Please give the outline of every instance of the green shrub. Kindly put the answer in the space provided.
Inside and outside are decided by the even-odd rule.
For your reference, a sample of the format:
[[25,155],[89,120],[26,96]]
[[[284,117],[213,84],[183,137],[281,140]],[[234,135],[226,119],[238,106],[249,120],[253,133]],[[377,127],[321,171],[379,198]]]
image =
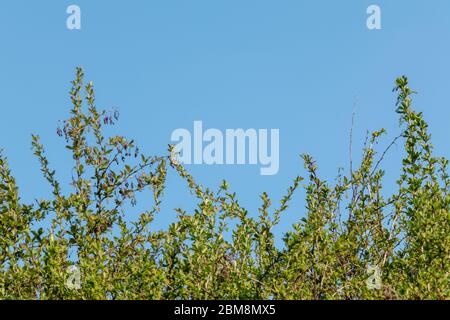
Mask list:
[[[308,155],[302,155],[307,178],[296,177],[279,205],[274,210],[267,194],[262,194],[259,215],[251,214],[241,206],[225,181],[216,192],[198,185],[190,174],[170,156],[144,156],[133,142],[120,136],[107,137],[102,133],[103,126],[113,124],[118,118],[117,112],[97,111],[92,83],[83,84],[83,71],[78,69],[70,94],[72,103],[71,115],[57,131],[66,141],[66,147],[73,155],[74,164],[71,180],[72,193],[64,193],[50,167],[38,136],[32,138],[33,150],[40,162],[42,172],[52,189],[52,197],[30,206],[21,202],[16,183],[8,167],[6,158],[0,153],[0,299],[446,299],[450,298],[450,208],[448,160],[433,156],[428,127],[421,114],[412,109],[411,91],[405,76],[397,80],[395,89],[398,93],[397,110],[402,124],[402,134],[392,141],[403,140],[405,154],[397,191],[388,198],[383,197],[381,163],[389,148],[378,154],[373,147],[385,130],[374,132],[366,141],[360,166],[347,176],[339,172],[337,183],[331,184],[319,178],[315,161]],[[177,209],[178,219],[164,231],[149,231],[149,225],[159,211],[168,170],[173,170],[186,181],[188,187],[199,201],[193,213]],[[306,211],[303,218],[283,237],[284,247],[276,246],[273,231],[295,192],[304,184],[306,191]],[[150,189],[155,199],[135,222],[125,217],[125,210],[137,202],[136,195]],[[69,273],[72,265],[79,271],[79,275]],[[231,234],[231,242],[225,239],[224,234]]]

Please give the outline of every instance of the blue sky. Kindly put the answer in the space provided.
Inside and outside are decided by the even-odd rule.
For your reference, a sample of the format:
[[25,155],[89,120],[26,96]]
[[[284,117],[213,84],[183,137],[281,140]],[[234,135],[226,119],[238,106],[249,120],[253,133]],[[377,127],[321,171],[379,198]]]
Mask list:
[[[415,98],[415,107],[426,114],[438,154],[450,157],[448,126],[450,115],[448,93],[450,89],[450,2],[446,0],[419,1],[413,0],[380,1],[220,0],[125,1],[49,0],[43,1],[3,0],[0,4],[0,82],[1,92],[0,143],[21,188],[22,197],[28,201],[48,195],[49,189],[40,175],[38,163],[30,149],[31,133],[39,133],[57,176],[67,182],[70,175],[70,158],[56,132],[58,121],[66,118],[70,107],[68,93],[76,66],[84,66],[86,78],[94,81],[99,108],[117,107],[122,115],[115,132],[135,138],[147,154],[164,154],[172,132],[178,128],[192,129],[194,120],[202,120],[205,128],[263,128],[280,130],[280,170],[276,176],[260,176],[258,166],[188,166],[200,183],[214,188],[225,177],[240,196],[240,202],[254,212],[260,203],[258,196],[265,190],[277,202],[294,177],[304,173],[298,154],[307,152],[317,159],[321,176],[333,180],[339,167],[348,168],[348,144],[353,104],[357,101],[354,135],[354,157],[356,162],[366,131],[386,128],[391,139],[399,133],[392,90],[395,78],[404,74],[410,78],[411,86],[420,92]],[[191,198],[178,179],[171,174],[164,209],[155,226],[162,226],[176,216],[170,208],[192,206]],[[386,180],[392,191],[399,171],[401,151],[394,148],[385,160]],[[277,230],[284,231],[304,214],[304,202],[300,194]],[[368,30],[366,8],[372,4],[380,5],[382,15],[382,30]],[[72,4],[80,6],[82,14],[82,30],[68,30],[66,8]],[[381,148],[391,141],[384,138]]]

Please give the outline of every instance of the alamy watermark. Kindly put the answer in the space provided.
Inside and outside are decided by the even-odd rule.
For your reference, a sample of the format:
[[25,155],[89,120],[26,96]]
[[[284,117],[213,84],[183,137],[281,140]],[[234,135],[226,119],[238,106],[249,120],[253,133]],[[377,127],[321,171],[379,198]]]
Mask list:
[[77,290],[81,289],[81,274],[80,270],[77,266],[73,265],[66,269],[67,277],[66,282],[65,284],[68,289],[73,290]]
[[81,10],[79,6],[75,5],[71,5],[67,7],[66,13],[69,14],[66,21],[66,27],[70,30],[80,30],[81,28]]
[[171,137],[172,142],[176,143],[173,150],[172,159],[183,164],[230,165],[242,165],[246,164],[253,165],[260,165],[260,175],[274,175],[278,173],[279,169],[279,129],[270,129],[270,135],[268,129],[226,129],[224,134],[220,129],[211,128],[203,131],[203,121],[194,121],[193,128],[193,134],[187,129],[180,128],[173,131]]
[[376,5],[370,5],[367,9],[367,13],[369,16],[367,19],[366,24],[368,29],[371,30],[378,30],[382,29],[381,20],[381,10],[380,6]]
[[369,276],[367,280],[366,281],[367,288],[371,290],[379,290],[382,288],[381,271],[379,267],[377,266],[373,266],[369,265],[366,271]]

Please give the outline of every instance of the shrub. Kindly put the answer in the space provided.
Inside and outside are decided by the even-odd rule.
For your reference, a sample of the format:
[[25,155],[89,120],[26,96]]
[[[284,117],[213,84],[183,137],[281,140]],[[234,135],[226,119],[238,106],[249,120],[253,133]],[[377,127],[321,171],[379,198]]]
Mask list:
[[[84,86],[82,69],[78,68],[70,94],[72,104],[71,115],[56,132],[64,139],[74,161],[70,192],[63,192],[37,135],[32,137],[33,150],[41,165],[42,174],[51,186],[53,196],[31,205],[22,203],[16,183],[8,167],[6,158],[0,153],[0,299],[446,299],[450,298],[450,207],[448,161],[434,156],[427,125],[421,113],[412,110],[412,93],[405,77],[397,78],[395,90],[398,94],[397,111],[401,121],[402,133],[380,154],[373,147],[385,130],[374,132],[367,138],[359,167],[351,171],[348,176],[340,172],[336,184],[320,180],[315,162],[311,156],[302,154],[307,178],[296,177],[279,205],[274,209],[267,193],[262,193],[259,214],[251,214],[239,204],[236,194],[230,191],[226,180],[216,191],[200,186],[181,164],[174,160],[172,146],[166,156],[148,156],[141,154],[134,141],[120,136],[106,137],[102,130],[104,126],[113,124],[118,118],[118,111],[99,111],[96,107],[92,81]],[[159,214],[168,169],[173,170],[184,179],[197,200],[197,207],[192,213],[177,208],[178,219],[164,231],[149,231],[154,215]],[[388,198],[383,196],[381,164],[385,155],[397,140],[403,140],[405,154],[397,191]],[[275,246],[273,227],[278,224],[296,191],[303,185],[306,191],[306,210],[303,217],[283,238],[283,246]],[[136,204],[136,195],[150,189],[154,199],[135,222],[125,215],[130,204]],[[227,241],[224,236],[229,231],[232,240]]]

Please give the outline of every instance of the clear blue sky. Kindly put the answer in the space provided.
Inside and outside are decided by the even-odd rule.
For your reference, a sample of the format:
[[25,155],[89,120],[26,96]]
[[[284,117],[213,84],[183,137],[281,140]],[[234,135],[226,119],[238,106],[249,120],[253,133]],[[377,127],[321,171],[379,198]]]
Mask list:
[[[187,167],[202,184],[214,187],[225,177],[240,196],[242,204],[254,212],[260,203],[258,196],[265,190],[277,202],[296,174],[304,174],[298,154],[308,152],[317,158],[322,178],[333,179],[339,167],[348,168],[348,139],[354,100],[358,99],[354,143],[355,154],[362,142],[366,131],[386,127],[391,138],[398,134],[398,120],[394,111],[395,95],[391,92],[396,77],[405,74],[420,94],[415,98],[416,108],[423,111],[430,124],[434,143],[439,153],[449,157],[450,87],[450,4],[448,0],[309,1],[291,0],[218,0],[126,1],[48,0],[42,1],[2,0],[0,4],[0,85],[1,89],[0,144],[18,181],[24,199],[30,201],[48,194],[49,190],[39,171],[39,166],[30,149],[30,134],[40,133],[53,167],[64,182],[70,177],[70,159],[55,131],[58,121],[67,118],[70,105],[67,92],[76,66],[84,66],[87,78],[94,80],[99,108],[118,107],[122,115],[115,132],[136,138],[143,151],[152,154],[163,154],[175,128],[192,128],[194,120],[202,120],[206,128],[280,128],[280,170],[276,176],[260,176],[257,166],[191,166]],[[175,217],[171,208],[193,205],[189,194],[173,175],[169,179],[165,209],[156,223],[160,227]],[[382,11],[382,30],[369,31],[366,27],[366,9],[371,4],[378,4]],[[82,29],[70,31],[66,27],[66,8],[71,4],[80,5],[82,12]],[[389,174],[385,182],[393,185],[399,169],[400,151],[393,149],[383,164]],[[300,195],[278,229],[283,230],[304,215],[304,200]]]

